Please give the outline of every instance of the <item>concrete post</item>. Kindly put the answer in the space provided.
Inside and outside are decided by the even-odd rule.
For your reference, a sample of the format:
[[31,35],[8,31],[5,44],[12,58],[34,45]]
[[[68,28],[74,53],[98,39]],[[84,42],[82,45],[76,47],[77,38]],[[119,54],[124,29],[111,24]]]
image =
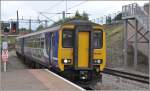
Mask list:
[[[148,34],[149,38],[148,37],[149,41],[149,44],[148,42],[149,48],[148,46],[149,50],[149,54],[148,52],[149,55],[149,59],[148,61],[149,67],[149,74],[150,72],[150,25],[149,27],[150,23],[150,0],[149,3],[149,17],[148,26],[149,36]],[[150,84],[149,87],[150,89]],[[149,81],[150,83],[150,80]]]
[[31,19],[29,19],[29,31],[31,34]]
[[49,21],[45,20],[45,28],[47,28],[47,22]]
[[124,56],[124,65],[126,68],[127,64],[127,46],[128,48],[127,41],[128,43],[127,38],[127,27],[128,21],[129,20],[125,19],[124,24],[125,28],[124,29],[124,50],[123,48]]
[[6,62],[3,62],[4,68],[4,72],[6,72]]
[[138,22],[139,21],[135,20],[135,26],[136,24],[135,29],[135,35],[134,48],[134,67],[136,70],[137,66],[137,42],[138,34],[137,36],[138,26]]
[[17,11],[17,29],[16,27],[17,31],[16,31],[18,35],[19,33],[19,18],[18,9]]
[[[8,34],[5,34],[4,37],[4,41],[7,42],[7,45],[4,46],[4,45],[2,46],[3,48],[2,52],[3,51],[4,51],[8,50],[8,38]],[[7,59],[4,60],[5,59],[1,59],[3,60],[3,68],[4,72],[6,72],[6,67],[7,69],[6,65],[7,67],[6,61]],[[6,48],[5,46],[6,46],[7,46]]]

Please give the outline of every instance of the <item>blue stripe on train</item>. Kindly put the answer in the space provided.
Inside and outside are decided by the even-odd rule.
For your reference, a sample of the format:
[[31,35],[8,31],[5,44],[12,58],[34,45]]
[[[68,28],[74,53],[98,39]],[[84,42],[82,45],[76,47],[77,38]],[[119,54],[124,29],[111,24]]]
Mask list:
[[[48,31],[45,35],[46,44],[46,48],[50,48],[50,42],[51,38],[50,40],[51,36],[51,33],[49,32]],[[50,50],[46,49],[47,55],[50,56],[49,53]]]
[[[58,42],[59,36],[59,32],[57,31],[58,32],[54,32],[53,41],[53,56],[54,58],[58,58]],[[54,62],[54,65],[58,65],[58,60],[54,60],[53,64]]]

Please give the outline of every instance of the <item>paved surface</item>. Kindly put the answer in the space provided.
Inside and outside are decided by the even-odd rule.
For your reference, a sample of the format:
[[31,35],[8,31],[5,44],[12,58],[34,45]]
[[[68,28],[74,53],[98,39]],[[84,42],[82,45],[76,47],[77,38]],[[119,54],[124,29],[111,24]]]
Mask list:
[[3,64],[1,64],[2,68],[1,66],[0,82],[1,81],[0,87],[0,91],[64,91],[76,91],[83,90],[83,89],[75,85],[68,81],[63,81],[65,80],[60,77],[56,76],[47,70],[43,69],[30,69],[25,65],[24,65],[20,59],[18,59],[15,53],[15,51],[11,51],[10,53],[9,51],[9,60],[7,64],[7,72],[3,72]]
[[21,70],[15,70],[7,72],[3,72],[1,76],[2,77],[1,82],[2,83],[1,86],[2,90],[16,90],[21,91],[19,90],[23,91],[21,90],[30,91],[42,91],[40,90],[45,91],[73,91],[71,90],[76,91],[82,90],[78,88],[65,81],[58,77],[57,77],[54,75],[50,73],[43,69],[23,69]]
[[[7,71],[10,71],[18,69],[27,69],[28,68],[25,64],[24,65],[20,59],[18,59],[18,57],[16,55],[15,51],[11,51],[10,53],[9,51],[9,58],[7,64]],[[3,63],[1,63],[1,71],[3,71]]]

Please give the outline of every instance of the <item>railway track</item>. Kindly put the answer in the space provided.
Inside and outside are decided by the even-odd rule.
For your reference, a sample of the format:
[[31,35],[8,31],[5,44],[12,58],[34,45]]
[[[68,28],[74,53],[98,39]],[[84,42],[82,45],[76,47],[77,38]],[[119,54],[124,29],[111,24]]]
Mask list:
[[131,80],[132,80],[143,83],[149,84],[149,76],[145,76],[137,74],[135,74],[127,72],[123,72],[123,71],[116,70],[109,68],[105,68],[103,72],[103,73],[112,75],[124,78]]
[[81,87],[82,88],[84,88],[86,90],[94,90],[94,88],[89,86],[90,85],[86,86],[82,85],[79,83],[78,82],[69,80],[67,77],[65,77],[62,75],[53,70],[49,70],[51,71],[60,76],[61,76],[67,80],[70,81],[75,84]]

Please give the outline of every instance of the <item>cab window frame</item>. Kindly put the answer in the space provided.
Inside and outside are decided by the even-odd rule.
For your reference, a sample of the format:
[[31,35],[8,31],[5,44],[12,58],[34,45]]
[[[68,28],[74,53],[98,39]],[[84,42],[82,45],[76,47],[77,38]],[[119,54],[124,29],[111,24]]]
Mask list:
[[[103,47],[103,30],[101,29],[95,29],[93,33],[93,49],[102,49]],[[100,32],[101,34],[101,39],[97,39],[102,41],[101,42],[100,41],[101,45],[96,47],[94,45],[95,40],[94,39],[94,35],[96,32]]]
[[[63,28],[62,35],[62,48],[73,48],[73,44],[74,40],[73,42],[74,37],[73,33],[73,29],[69,29],[65,28],[64,30]],[[67,46],[65,45],[64,47],[64,37],[63,36],[64,32],[66,32],[67,31],[72,32],[72,45],[71,46]]]

